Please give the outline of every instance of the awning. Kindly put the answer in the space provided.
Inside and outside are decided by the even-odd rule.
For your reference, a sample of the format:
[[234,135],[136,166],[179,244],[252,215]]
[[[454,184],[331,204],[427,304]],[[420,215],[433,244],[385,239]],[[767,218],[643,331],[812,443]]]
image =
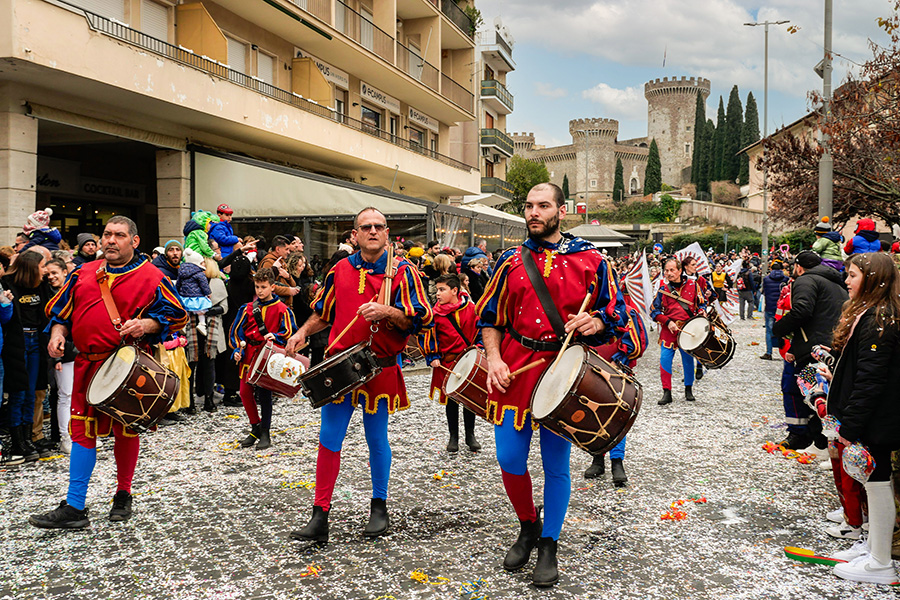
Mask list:
[[492,207],[475,203],[477,204],[468,204],[464,205],[465,209],[478,213],[483,216],[492,218],[492,220],[496,220],[525,227],[525,218],[505,212]]
[[589,240],[596,248],[618,248],[623,246],[623,244],[619,242],[611,241],[593,241]]

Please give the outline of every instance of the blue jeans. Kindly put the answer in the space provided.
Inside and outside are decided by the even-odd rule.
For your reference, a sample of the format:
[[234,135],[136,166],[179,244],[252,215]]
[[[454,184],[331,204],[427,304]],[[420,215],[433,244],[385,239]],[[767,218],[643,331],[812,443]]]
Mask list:
[[765,319],[766,341],[766,353],[770,355],[772,354],[774,341],[773,330],[775,319],[774,313],[765,312],[764,315]]
[[40,361],[40,347],[39,332],[24,332],[25,348],[26,369],[28,380],[28,385],[25,392],[24,405],[22,408],[23,423],[32,423],[35,406],[35,395],[36,387],[39,375]]

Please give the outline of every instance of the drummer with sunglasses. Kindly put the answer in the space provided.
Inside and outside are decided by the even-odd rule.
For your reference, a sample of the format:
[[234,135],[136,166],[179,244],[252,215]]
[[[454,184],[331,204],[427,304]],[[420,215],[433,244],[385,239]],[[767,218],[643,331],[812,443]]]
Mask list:
[[[71,409],[70,431],[72,440],[67,498],[54,511],[30,516],[29,521],[33,526],[44,528],[81,529],[90,525],[85,504],[88,486],[95,465],[97,438],[114,434],[117,489],[109,515],[109,521],[125,521],[132,516],[131,487],[139,452],[139,439],[136,433],[87,404],[87,390],[95,373],[122,343],[138,344],[145,350],[186,326],[188,317],[170,280],[137,250],[140,240],[135,222],[125,216],[114,216],[107,223],[101,239],[104,260],[88,262],[75,269],[46,307],[46,314],[51,319],[48,351],[51,357],[58,358],[63,355],[67,335],[71,332],[72,340],[79,351],[75,361]],[[106,277],[112,299],[124,321],[116,327],[102,298],[98,281],[101,276]]]
[[385,215],[373,206],[361,211],[355,218],[355,232],[359,251],[340,261],[330,270],[312,305],[314,312],[288,341],[285,349],[291,354],[311,335],[332,325],[329,341],[329,354],[336,355],[367,340],[382,369],[380,374],[341,398],[322,407],[313,516],[305,528],[291,532],[292,539],[325,542],[328,538],[328,519],[334,487],[339,473],[342,446],[350,421],[357,406],[362,406],[365,435],[369,450],[369,461],[373,488],[369,520],[364,530],[366,537],[377,537],[387,533],[389,522],[386,501],[391,462],[391,451],[387,435],[388,415],[410,406],[397,356],[405,349],[409,335],[415,335],[432,321],[432,310],[416,268],[404,259],[394,259],[394,274],[388,302],[384,304],[375,301],[386,275],[389,234]]
[[[560,220],[567,212],[561,188],[553,184],[545,183],[532,187],[523,206],[529,235],[524,244],[503,254],[496,264],[494,273],[477,306],[488,365],[489,400],[497,406],[494,419],[496,452],[506,493],[520,522],[520,534],[506,555],[502,566],[509,571],[519,570],[527,564],[533,549],[538,547],[538,556],[532,578],[534,585],[547,588],[558,582],[557,544],[568,507],[571,490],[569,462],[571,443],[547,429],[531,422],[530,399],[543,370],[534,368],[510,379],[510,373],[540,358],[546,359],[548,366],[562,347],[560,337],[554,329],[526,272],[523,256],[531,256],[560,320],[559,328],[579,334],[575,340],[598,347],[620,336],[628,318],[623,297],[617,287],[611,266],[594,246],[585,240],[560,232]],[[532,434],[539,429],[542,465],[544,469],[544,520],[537,514],[527,462]],[[627,360],[627,352],[618,352],[614,358],[622,362]],[[586,312],[579,312],[588,292],[590,296]]]

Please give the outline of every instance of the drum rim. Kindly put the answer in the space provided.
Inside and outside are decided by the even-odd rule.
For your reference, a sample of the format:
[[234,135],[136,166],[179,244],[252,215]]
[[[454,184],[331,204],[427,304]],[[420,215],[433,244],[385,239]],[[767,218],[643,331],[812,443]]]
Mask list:
[[337,354],[328,357],[320,363],[306,371],[300,379],[302,381],[315,375],[326,372],[330,368],[350,355],[363,349],[370,346],[371,340],[365,340],[353,346],[344,350]]
[[91,390],[93,387],[95,378],[93,376],[85,392],[85,402],[90,406],[95,407],[104,405],[109,399],[114,397],[124,388],[135,365],[137,363],[140,349],[133,345],[129,344],[122,344],[115,349],[112,354],[102,361],[99,368],[94,373],[94,375],[101,370],[106,363],[117,358],[120,350],[128,347],[133,350],[133,354],[128,374],[112,391],[104,400],[95,403],[91,401]]
[[451,378],[456,376],[448,372],[444,380],[443,391],[448,397],[462,389],[470,382],[469,375],[471,373],[478,367],[478,361],[477,356],[480,355],[486,359],[486,355],[483,349],[482,349],[477,346],[471,346],[458,356],[453,368],[456,369],[456,368],[465,356],[471,353],[475,355],[477,359],[473,362],[472,369],[466,375],[461,383],[451,392],[447,390],[447,385],[450,381]]
[[[564,396],[559,401],[555,406],[542,417],[538,417],[534,409],[535,403],[535,399],[544,377],[550,373],[550,368],[545,369],[535,384],[529,404],[529,408],[535,421],[540,422],[552,418],[553,413],[560,405],[563,399],[568,396],[572,388],[583,379],[586,367],[584,359],[582,359],[581,364],[576,374]],[[592,351],[590,347],[580,343],[571,344],[563,353],[563,356],[573,350],[578,348],[582,353],[583,357]]]
[[[695,315],[686,321],[677,335],[677,342],[679,347],[687,352],[694,350],[702,346],[712,333],[713,331],[713,325],[711,320],[704,315]],[[695,345],[689,348],[682,343],[682,335],[686,325],[694,321],[701,320],[702,319],[706,323],[707,327],[706,336]],[[697,336],[692,336],[691,339],[695,340]]]

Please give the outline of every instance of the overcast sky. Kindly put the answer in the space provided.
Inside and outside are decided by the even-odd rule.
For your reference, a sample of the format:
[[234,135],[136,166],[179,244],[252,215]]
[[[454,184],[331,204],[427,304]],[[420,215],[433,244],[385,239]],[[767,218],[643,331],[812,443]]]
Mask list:
[[[515,111],[508,119],[508,132],[534,132],[538,143],[549,145],[569,144],[568,121],[575,118],[602,117],[619,120],[619,139],[646,136],[647,104],[643,96],[643,83],[661,77],[702,76],[711,80],[712,92],[707,103],[707,116],[714,120],[720,94],[726,102],[732,86],[738,84],[743,104],[751,90],[759,105],[761,133],[763,115],[764,27],[744,27],[744,22],[789,20],[791,24],[769,27],[769,132],[808,113],[807,91],[821,88],[823,82],[812,69],[823,57],[824,0],[776,0],[763,4],[750,0],[477,0],[487,26],[499,15],[516,40],[513,55],[518,69],[509,75],[508,86],[515,97]],[[887,36],[877,27],[876,18],[891,14],[893,2],[886,0],[834,0],[835,87],[845,79],[848,70],[870,57],[869,39],[885,44]],[[787,31],[791,25],[800,28],[795,34]]]

